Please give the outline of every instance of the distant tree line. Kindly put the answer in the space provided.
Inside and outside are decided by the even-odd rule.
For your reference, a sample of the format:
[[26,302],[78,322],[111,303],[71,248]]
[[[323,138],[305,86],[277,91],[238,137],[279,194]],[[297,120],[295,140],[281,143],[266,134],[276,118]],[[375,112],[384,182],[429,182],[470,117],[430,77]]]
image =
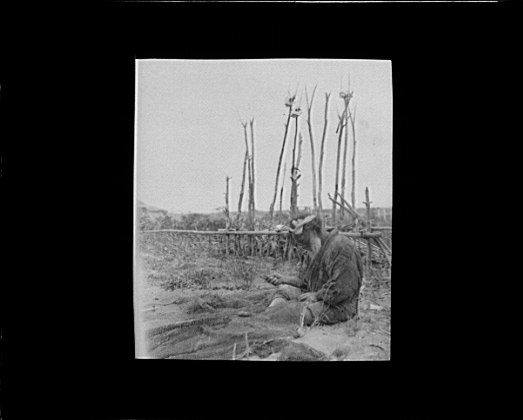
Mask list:
[[[192,230],[209,230],[213,231],[226,228],[227,219],[225,215],[220,216],[197,213],[191,213],[182,215],[180,219],[176,219],[165,212],[157,212],[151,213],[140,208],[139,215],[139,230],[162,230],[169,229]],[[371,218],[374,226],[390,226],[392,222],[392,209],[374,208],[371,211]],[[239,218],[235,218],[230,228],[240,230],[249,230],[249,220],[248,215],[243,215]],[[256,218],[255,229],[270,229],[272,225],[270,215],[267,213]],[[290,217],[290,212],[284,212],[280,215],[277,215],[276,219],[277,223],[286,224]],[[323,210],[323,217],[327,225],[332,225],[331,211]],[[298,209],[302,212],[312,213],[314,211],[309,206]],[[359,210],[362,216],[364,216],[364,210]]]
[[139,230],[162,230],[169,229],[192,230],[216,230],[226,228],[226,217],[219,218],[213,217],[209,215],[197,213],[191,213],[181,216],[181,221],[167,214],[167,212],[157,215],[153,215],[146,211],[140,211],[138,224],[139,226]]

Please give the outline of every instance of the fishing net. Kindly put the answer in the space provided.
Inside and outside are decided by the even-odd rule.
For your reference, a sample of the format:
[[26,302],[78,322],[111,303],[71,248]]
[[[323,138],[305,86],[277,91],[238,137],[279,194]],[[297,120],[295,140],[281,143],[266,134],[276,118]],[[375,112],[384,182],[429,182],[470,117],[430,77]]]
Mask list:
[[296,302],[287,302],[272,308],[267,308],[272,296],[272,291],[243,292],[242,296],[212,296],[195,298],[187,307],[186,313],[191,315],[191,321],[177,322],[150,329],[146,333],[149,358],[227,360],[264,359],[276,354],[278,360],[321,360],[325,355],[307,346],[291,342],[296,336],[303,304]]

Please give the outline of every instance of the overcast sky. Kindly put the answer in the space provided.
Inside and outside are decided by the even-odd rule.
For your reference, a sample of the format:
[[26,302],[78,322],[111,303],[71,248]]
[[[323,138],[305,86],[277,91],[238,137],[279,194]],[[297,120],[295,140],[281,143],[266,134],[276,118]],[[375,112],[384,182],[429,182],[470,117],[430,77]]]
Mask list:
[[[178,213],[195,212],[211,212],[224,205],[225,178],[230,175],[230,211],[237,211],[245,150],[244,136],[239,117],[246,121],[254,117],[255,143],[256,208],[267,211],[273,198],[276,171],[283,138],[287,109],[284,104],[287,94],[298,89],[297,101],[304,110],[297,126],[303,136],[301,174],[298,207],[312,206],[311,148],[306,121],[304,86],[311,93],[317,83],[317,88],[312,115],[317,166],[321,139],[326,92],[332,92],[329,104],[329,119],[324,160],[323,187],[323,204],[326,209],[332,206],[326,194],[334,192],[337,140],[337,109],[341,113],[344,104],[339,96],[342,78],[345,91],[349,74],[354,97],[350,106],[357,105],[356,148],[356,204],[361,208],[366,185],[370,191],[372,205],[378,207],[392,206],[392,78],[390,61],[315,60],[137,60],[136,181],[137,198],[146,203]],[[289,175],[294,129],[293,121],[287,139],[284,161],[287,165],[284,193],[284,208],[289,209],[290,193]],[[347,184],[346,197],[350,197],[352,138],[349,134],[350,147],[347,160]],[[247,209],[247,194],[244,195],[243,209]]]

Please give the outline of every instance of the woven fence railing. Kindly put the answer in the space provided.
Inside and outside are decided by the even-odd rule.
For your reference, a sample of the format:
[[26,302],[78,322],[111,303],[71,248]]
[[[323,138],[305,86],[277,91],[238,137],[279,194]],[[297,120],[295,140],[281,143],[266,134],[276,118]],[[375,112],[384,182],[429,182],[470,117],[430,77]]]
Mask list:
[[[203,246],[210,247],[226,255],[245,256],[262,256],[278,258],[288,260],[304,258],[305,251],[297,245],[287,231],[208,231],[165,229],[163,230],[149,230],[139,231],[140,234],[168,234],[176,236],[183,243],[189,242],[191,247],[196,248]],[[382,238],[389,236],[389,233],[362,231],[358,232],[341,232],[339,233],[351,239],[364,258],[374,261],[386,262],[391,264],[391,246]]]

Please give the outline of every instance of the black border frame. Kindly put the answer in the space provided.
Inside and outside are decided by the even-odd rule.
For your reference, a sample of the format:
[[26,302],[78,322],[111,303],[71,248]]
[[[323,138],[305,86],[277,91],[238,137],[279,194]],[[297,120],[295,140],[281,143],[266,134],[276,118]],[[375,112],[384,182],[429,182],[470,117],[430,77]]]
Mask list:
[[[2,30],[2,39],[17,39],[2,50],[6,65],[1,70],[2,131],[9,140],[2,163],[2,183],[8,198],[3,208],[10,248],[5,255],[9,277],[2,305],[2,414],[7,419],[49,415],[60,418],[154,418],[348,416],[356,412],[375,417],[395,413],[424,416],[441,408],[432,398],[443,390],[434,383],[446,351],[438,311],[439,297],[430,298],[441,281],[441,269],[427,270],[426,248],[412,247],[410,239],[427,220],[426,212],[441,195],[451,202],[459,194],[456,173],[462,172],[465,155],[478,141],[469,137],[464,118],[471,116],[470,101],[477,101],[478,59],[483,71],[492,69],[492,63],[504,62],[515,40],[516,14],[512,2],[485,4],[226,4],[97,2],[93,3],[2,6],[11,20]],[[395,330],[390,362],[284,364],[135,360],[132,300],[132,231],[135,58],[364,58],[392,60],[393,82],[394,200],[397,255],[395,270]],[[456,145],[451,155],[438,146],[446,135]],[[412,302],[418,302],[423,295],[422,317],[412,315]],[[436,239],[427,247],[435,253],[443,248],[443,239]],[[446,218],[435,221],[434,231],[448,227]],[[447,118],[445,126],[437,123],[443,111]],[[444,392],[445,400],[459,394]],[[445,391],[453,390],[453,384],[447,381]]]

